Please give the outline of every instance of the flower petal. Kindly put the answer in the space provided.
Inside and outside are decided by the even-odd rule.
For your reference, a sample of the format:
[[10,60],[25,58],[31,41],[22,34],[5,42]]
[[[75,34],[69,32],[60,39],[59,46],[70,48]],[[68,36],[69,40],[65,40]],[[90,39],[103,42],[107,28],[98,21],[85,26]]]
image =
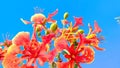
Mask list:
[[23,19],[24,18],[19,19],[25,24],[30,24],[32,23],[28,21]]
[[91,33],[100,33],[102,31],[100,27],[99,27],[97,22],[95,20],[94,24],[94,28],[95,28],[93,32]]
[[89,46],[85,46],[84,49],[84,51],[83,51],[81,56],[77,56],[76,59],[77,62],[86,63],[90,63],[94,61],[94,50]]
[[50,22],[55,23],[56,21],[57,20],[52,20],[52,17],[56,15],[58,13],[58,9],[55,9],[57,10],[52,13],[48,15],[47,21]]
[[34,63],[35,58],[31,58],[27,63],[28,68],[30,66],[32,66],[33,61]]
[[31,21],[37,24],[45,24],[45,22],[44,22],[46,18],[43,14],[39,13],[40,14],[35,14],[31,17]]
[[47,60],[47,57],[43,56],[41,56],[38,58],[38,62],[42,67]]
[[44,36],[42,36],[42,42],[45,44],[49,43],[52,39],[52,38],[56,36],[54,35],[56,34],[52,33]]
[[4,58],[4,59],[2,63],[4,67],[5,68],[20,68],[19,65],[19,64],[21,60],[18,58],[17,58],[16,54],[20,52],[20,51],[19,47],[15,45],[11,45],[8,49],[8,51]]
[[54,48],[53,50],[49,52],[48,57],[49,62],[52,63],[54,59],[57,54],[56,48],[55,50]]
[[25,63],[24,66],[23,64],[21,68],[34,68],[34,66],[27,66]]
[[57,62],[57,64],[58,68],[69,68],[69,63],[67,62]]
[[57,50],[58,51],[62,51],[64,49],[68,49],[68,44],[66,40],[62,35],[61,37],[60,37],[56,39],[54,44]]
[[25,43],[27,46],[30,40],[30,37],[29,32],[19,32],[12,40],[14,44],[19,45],[24,45]]

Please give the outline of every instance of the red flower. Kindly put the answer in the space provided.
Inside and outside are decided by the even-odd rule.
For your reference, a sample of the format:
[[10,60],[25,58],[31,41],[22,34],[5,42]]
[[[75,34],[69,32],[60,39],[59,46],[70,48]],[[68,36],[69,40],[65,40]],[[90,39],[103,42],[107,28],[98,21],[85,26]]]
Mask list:
[[74,17],[75,21],[74,27],[81,25],[83,25],[82,20],[82,18],[80,17],[76,18],[78,17]]
[[[22,62],[21,61],[21,60],[26,59],[27,61],[27,66],[31,66],[33,62],[34,65],[36,65],[36,60],[38,59],[39,64],[42,65],[47,61],[47,56],[45,55],[46,49],[47,51],[46,45],[45,45],[42,43],[36,42],[38,41],[34,39],[30,40],[29,33],[27,32],[20,32],[14,37],[13,42],[13,44],[16,44],[11,46],[10,47],[7,53],[7,57],[6,55],[3,63],[5,67],[6,66],[7,68],[7,66],[11,66],[11,65],[15,67],[14,68],[16,67],[17,68],[19,63]],[[20,61],[21,62],[17,63],[18,62],[12,63],[10,65],[8,64],[7,63],[8,61],[11,62],[15,61],[13,60]],[[22,54],[21,58],[18,59],[16,55],[20,53],[21,54]],[[21,44],[23,47],[24,45],[24,49],[22,52],[20,49]],[[16,58],[17,59],[12,59],[12,58]],[[16,49],[13,49],[14,48]],[[8,59],[9,57],[9,60]]]
[[97,37],[96,34],[97,33],[101,32],[101,30],[96,21],[95,20],[94,27],[95,28],[92,32],[92,28],[89,23],[89,32],[87,36],[85,37],[87,38],[84,38],[85,43],[89,44],[90,45],[91,45],[98,50],[104,50],[104,49],[99,47],[98,45],[101,40],[99,40],[101,39]]
[[[94,52],[92,48],[88,46],[81,47],[81,49],[76,49],[75,50],[74,45],[71,45],[67,50],[66,48],[67,54],[64,55],[66,59],[67,57],[68,61],[69,62],[59,62],[58,64],[58,68],[74,68],[74,66],[76,63],[79,68],[80,68],[82,67],[78,64],[81,63],[91,63],[94,59]],[[66,66],[66,64],[67,64],[67,65]]]
[[[99,33],[102,31],[95,20],[94,25],[95,30],[92,30],[92,28],[89,23],[89,32],[86,36],[83,29],[79,29],[79,26],[83,25],[81,17],[74,17],[75,21],[74,27],[71,22],[69,23],[69,22],[65,19],[68,17],[68,13],[65,13],[64,16],[64,20],[62,20],[63,25],[70,23],[69,24],[69,27],[67,28],[60,29],[56,23],[54,22],[58,22],[57,21],[52,19],[52,17],[56,15],[58,13],[58,9],[55,9],[57,10],[47,16],[49,17],[47,19],[44,14],[39,13],[35,14],[31,17],[31,22],[21,19],[22,22],[26,24],[32,24],[33,28],[33,32],[32,37],[31,39],[30,36],[29,32],[19,32],[12,40],[7,40],[3,43],[0,43],[0,46],[3,45],[5,46],[5,49],[0,48],[0,60],[4,59],[3,60],[2,65],[3,63],[4,68],[37,68],[37,65],[36,60],[42,66],[46,62],[50,62],[48,63],[52,64],[52,67],[56,67],[56,64],[58,68],[75,68],[73,67],[83,68],[79,65],[82,63],[90,63],[94,61],[94,51],[92,47],[92,45],[95,49],[99,50],[103,50],[103,48],[101,48],[97,45],[99,44],[101,40],[97,35],[97,33]],[[50,28],[47,29],[45,25],[47,22],[55,23],[51,25]],[[62,62],[61,55],[61,51],[63,55],[67,60],[66,62]],[[51,42],[52,41],[54,41],[54,48],[52,48],[52,50],[49,49]],[[42,36],[40,34],[42,30],[44,30],[46,35]],[[39,42],[37,37],[39,37],[42,41],[43,42]],[[56,56],[57,61],[58,62],[54,61],[54,60]],[[27,62],[25,63],[24,64],[24,59]],[[20,54],[22,56],[17,56]],[[23,47],[22,49],[20,48]],[[37,32],[37,36],[36,34]],[[33,22],[35,23],[32,23]]]
[[[80,63],[91,63],[94,59],[94,53],[93,49],[89,46],[85,46],[86,43],[82,41],[84,41],[85,40],[80,38],[80,40],[81,40],[79,44],[75,49],[75,45],[73,44],[70,46],[68,46],[68,44],[64,37],[62,36],[60,37],[59,38],[55,40],[55,46],[58,52],[62,52],[60,51],[65,50],[67,54],[65,54],[65,58],[66,58],[70,61],[66,62],[59,62],[58,65],[59,67],[58,68],[70,68],[74,68],[74,64],[77,64],[78,67],[80,68],[82,67],[78,64]],[[67,64],[67,66],[65,67],[64,66],[64,64]]]

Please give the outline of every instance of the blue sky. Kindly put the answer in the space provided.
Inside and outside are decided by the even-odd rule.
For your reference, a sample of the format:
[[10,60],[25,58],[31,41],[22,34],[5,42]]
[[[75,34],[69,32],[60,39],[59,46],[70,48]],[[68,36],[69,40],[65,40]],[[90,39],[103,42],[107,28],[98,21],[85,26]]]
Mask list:
[[[44,11],[43,13],[46,15],[51,12],[58,8],[59,10],[58,14],[54,17],[54,19],[59,20],[58,23],[60,23],[60,20],[64,17],[63,16],[64,12],[69,12],[70,18],[69,16],[69,20],[74,22],[73,16],[82,17],[83,17],[83,21],[84,25],[83,29],[87,32],[88,30],[87,23],[89,23],[90,22],[93,26],[93,21],[97,19],[98,23],[102,29],[102,33],[101,33],[105,38],[104,42],[101,44],[99,45],[107,50],[103,51],[96,51],[95,56],[95,61],[91,64],[82,64],[83,68],[120,68],[120,64],[119,66],[120,60],[120,40],[120,24],[118,24],[114,18],[118,16],[120,16],[120,0],[1,0],[0,3],[0,42],[4,40],[3,39],[2,34],[6,34],[7,32],[9,33],[11,38],[16,35],[19,31],[32,31],[31,25],[24,25],[20,20],[20,18],[23,18],[29,20],[31,16],[32,15],[34,14],[34,10],[33,8],[37,6],[45,10]],[[47,64],[45,64],[43,68],[48,68]],[[0,68],[2,68],[1,66]]]

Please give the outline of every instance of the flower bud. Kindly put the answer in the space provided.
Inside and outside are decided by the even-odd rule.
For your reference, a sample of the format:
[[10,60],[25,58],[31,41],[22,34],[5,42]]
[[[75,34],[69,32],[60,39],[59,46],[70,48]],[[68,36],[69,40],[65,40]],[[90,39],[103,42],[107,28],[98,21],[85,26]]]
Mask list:
[[41,32],[43,28],[41,25],[38,25],[36,28],[36,32]]
[[50,34],[49,30],[46,30],[45,32],[46,36],[48,34]]
[[73,43],[76,47],[78,44],[76,40],[76,38],[73,42]]
[[80,29],[76,32],[82,34],[84,33],[84,30]]
[[68,18],[69,14],[68,16],[68,12],[65,12],[64,15],[64,19]]
[[41,31],[40,30],[37,26],[36,31],[37,32]]
[[56,68],[57,67],[55,62],[52,62],[52,67],[50,68]]
[[71,31],[76,32],[77,31],[79,27],[73,27],[73,30]]
[[50,27],[50,29],[52,32],[56,31],[56,30],[58,27],[57,23],[52,23]]
[[40,37],[41,33],[39,32],[37,32],[38,37]]

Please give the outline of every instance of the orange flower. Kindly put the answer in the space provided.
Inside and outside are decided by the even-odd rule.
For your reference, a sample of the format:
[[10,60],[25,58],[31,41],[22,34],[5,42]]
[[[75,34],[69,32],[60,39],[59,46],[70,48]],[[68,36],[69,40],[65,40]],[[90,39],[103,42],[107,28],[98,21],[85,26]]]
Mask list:
[[[81,63],[91,63],[94,59],[94,53],[93,49],[89,46],[87,46],[81,47],[81,50],[76,49],[75,50],[74,45],[71,45],[68,49],[64,49],[66,50],[66,54],[64,54],[65,58],[69,59],[68,60],[68,62],[59,62],[57,63],[58,67],[59,68],[74,68],[74,66],[76,63],[79,68],[80,68],[82,67],[78,64]],[[66,64],[67,64],[67,65],[66,66]]]
[[[27,32],[20,32],[14,37],[13,42],[14,45],[11,45],[9,49],[8,50],[7,55],[6,55],[4,60],[3,63],[6,68],[9,66],[13,67],[13,66],[17,68],[18,68],[18,66],[23,59],[26,59],[27,61],[27,65],[28,67],[32,65],[32,62],[35,66],[36,64],[36,60],[38,59],[40,65],[41,65],[45,64],[43,63],[47,61],[47,56],[45,55],[46,49],[45,45],[42,43],[36,42],[38,41],[34,39],[30,40],[29,35],[29,33]],[[21,44],[24,48],[23,52],[21,49],[20,51],[20,48]],[[21,54],[23,55],[19,58],[16,56],[17,54]],[[11,63],[14,62],[15,61],[15,63]],[[13,58],[15,59],[12,59]],[[7,64],[8,63],[10,64]]]
[[[95,54],[93,49],[92,46],[96,49],[99,50],[103,50],[103,48],[101,48],[97,45],[99,44],[101,40],[97,35],[97,33],[99,33],[102,31],[100,27],[98,25],[96,21],[94,23],[94,30],[92,30],[92,28],[89,23],[88,25],[89,27],[89,31],[87,35],[85,35],[84,30],[80,29],[79,30],[79,26],[83,25],[82,20],[83,20],[82,17],[74,17],[75,21],[74,26],[73,26],[71,21],[70,23],[65,19],[68,17],[68,13],[66,12],[64,15],[64,20],[62,20],[63,25],[63,29],[60,29],[57,24],[57,21],[52,19],[52,17],[56,15],[58,13],[58,9],[55,9],[57,10],[50,14],[49,13],[48,17],[41,13],[33,14],[35,15],[31,16],[31,22],[21,19],[22,22],[26,24],[32,24],[33,28],[33,32],[32,37],[31,39],[30,36],[29,32],[20,32],[11,40],[7,40],[3,43],[0,43],[0,46],[4,45],[5,47],[5,49],[0,48],[0,60],[3,60],[2,65],[3,63],[4,68],[37,68],[37,62],[42,66],[46,62],[50,62],[48,63],[52,64],[52,67],[65,68],[73,68],[75,67],[82,68],[80,64],[83,63],[90,63],[94,61],[94,54]],[[62,54],[67,60],[66,62],[62,62],[61,55],[61,51],[62,53]],[[45,26],[47,22],[51,22],[52,23],[50,27],[51,28],[48,28]],[[50,47],[49,45],[53,45],[50,43],[53,43],[54,40],[54,48]],[[46,33],[45,34],[43,37],[43,35],[41,36],[42,31]],[[69,27],[64,27],[65,24],[69,24]],[[56,56],[57,61],[54,61],[54,60]],[[41,42],[38,41],[39,37],[41,41]],[[24,59],[27,62],[25,63],[24,64]],[[52,50],[50,49],[52,48]]]
[[77,64],[78,67],[80,68],[82,67],[78,64],[80,63],[91,63],[94,59],[94,53],[93,49],[89,46],[86,46],[84,45],[88,43],[84,42],[85,41],[82,36],[84,35],[80,35],[80,42],[79,42],[77,47],[75,49],[75,45],[73,44],[69,46],[68,45],[67,41],[66,40],[63,36],[60,37],[55,40],[55,45],[57,52],[65,51],[67,53],[65,54],[64,55],[66,59],[67,57],[68,61],[69,62],[59,62],[58,64],[58,68],[61,68],[65,65],[63,64],[67,64],[66,68],[74,68],[74,64]]

